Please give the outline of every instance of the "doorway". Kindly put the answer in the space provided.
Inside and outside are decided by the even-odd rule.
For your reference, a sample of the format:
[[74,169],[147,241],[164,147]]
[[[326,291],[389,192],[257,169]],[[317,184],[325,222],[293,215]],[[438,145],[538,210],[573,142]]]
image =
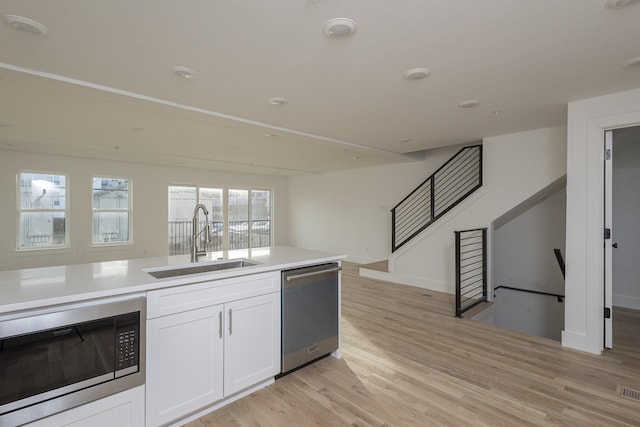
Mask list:
[[[610,239],[606,239],[607,235],[605,230],[605,337],[604,344],[608,349],[613,347],[613,336],[623,341],[618,344],[625,345],[625,335],[618,333],[625,328],[624,319],[636,317],[640,310],[640,227],[637,221],[640,204],[640,190],[637,185],[640,181],[640,126],[610,130],[605,133],[605,149],[610,151],[610,155],[605,151],[605,228],[610,229]],[[620,315],[614,317],[614,312]]]

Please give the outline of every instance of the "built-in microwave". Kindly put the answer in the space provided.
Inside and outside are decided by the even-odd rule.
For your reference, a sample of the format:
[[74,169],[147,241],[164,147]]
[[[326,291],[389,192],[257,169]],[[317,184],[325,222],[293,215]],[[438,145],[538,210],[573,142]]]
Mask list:
[[144,365],[146,302],[143,293],[132,297],[110,299],[5,315],[0,315],[0,426],[14,426],[21,425],[142,384],[146,381]]

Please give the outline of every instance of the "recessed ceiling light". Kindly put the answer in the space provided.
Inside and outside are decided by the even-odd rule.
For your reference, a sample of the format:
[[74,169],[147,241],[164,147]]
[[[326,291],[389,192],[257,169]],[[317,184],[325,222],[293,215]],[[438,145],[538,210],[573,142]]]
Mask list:
[[36,34],[45,35],[48,33],[48,29],[43,25],[36,21],[22,16],[14,15],[3,15],[2,20],[13,28]]
[[623,62],[622,67],[626,69],[640,69],[640,57],[635,57]]
[[194,70],[188,67],[182,66],[172,66],[171,69],[172,74],[178,77],[186,79],[191,80],[195,79],[196,74]]
[[335,18],[326,22],[323,26],[323,30],[325,34],[329,37],[334,38],[347,38],[353,36],[357,31],[357,27],[356,23],[352,20],[347,18]]
[[431,70],[427,68],[414,68],[407,70],[404,74],[404,78],[407,80],[415,80],[422,79],[427,77],[431,75]]
[[268,100],[268,103],[272,105],[279,106],[287,104],[289,102],[288,99],[281,97],[273,97]]
[[624,8],[633,4],[637,3],[639,0],[607,0],[605,4],[605,8],[610,9],[619,9]]
[[471,108],[475,107],[480,104],[480,101],[478,100],[465,100],[467,101],[460,102],[458,105],[458,107],[463,108]]

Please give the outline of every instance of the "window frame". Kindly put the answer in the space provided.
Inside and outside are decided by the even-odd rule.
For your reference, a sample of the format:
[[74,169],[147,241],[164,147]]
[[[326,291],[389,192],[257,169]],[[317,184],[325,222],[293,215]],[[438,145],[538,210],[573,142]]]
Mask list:
[[[106,174],[94,174],[91,178],[90,192],[91,216],[91,247],[97,248],[100,247],[127,246],[133,245],[133,184],[132,179],[128,177]],[[93,207],[94,199],[94,187],[93,183],[95,179],[126,180],[128,188],[128,201],[126,210],[120,209],[97,209]],[[105,212],[110,212],[115,213],[128,212],[128,241],[106,242],[98,242],[94,241],[95,229],[95,223],[96,213],[102,213]]]
[[[227,193],[227,199],[226,203],[227,211],[227,217],[230,217],[230,206],[228,194],[231,190],[242,191],[247,191],[247,218],[248,224],[247,231],[248,235],[247,237],[249,245],[248,248],[239,248],[231,249],[230,246],[231,242],[229,240],[230,234],[226,233],[227,239],[227,250],[241,250],[261,248],[265,246],[255,246],[254,237],[254,222],[255,220],[253,216],[254,211],[253,204],[253,192],[269,192],[269,212],[268,216],[269,220],[269,246],[272,246],[273,238],[273,190],[265,188],[243,187],[239,187],[229,187],[225,189]],[[225,231],[227,231],[229,226],[229,222],[225,221]]]
[[[27,253],[51,251],[56,252],[66,252],[71,248],[70,227],[71,218],[70,213],[71,185],[69,175],[65,173],[37,170],[19,170],[16,175],[16,253]],[[40,209],[22,208],[22,199],[21,186],[23,173],[25,174],[59,176],[64,177],[65,183],[65,205],[64,209],[56,209],[52,208],[48,209],[38,208]],[[63,212],[65,220],[64,237],[64,243],[60,245],[28,246],[21,246],[21,236],[24,232],[21,219],[24,212]]]
[[[269,192],[269,246],[273,245],[273,229],[274,191],[272,188],[239,186],[226,186],[204,185],[182,184],[168,184],[167,189],[168,197],[169,195],[169,188],[174,187],[194,188],[196,196],[196,204],[200,203],[200,189],[218,189],[222,190],[223,222],[223,233],[222,246],[220,250],[224,252],[232,250],[242,250],[255,249],[260,247],[254,246],[252,219],[252,191]],[[248,240],[249,244],[248,248],[238,249],[230,249],[229,210],[230,206],[229,201],[229,194],[230,190],[244,190],[248,192]],[[169,205],[169,196],[166,201]],[[170,254],[170,249],[168,245],[167,249]],[[168,234],[167,241],[171,237]],[[168,204],[167,211],[169,210]]]

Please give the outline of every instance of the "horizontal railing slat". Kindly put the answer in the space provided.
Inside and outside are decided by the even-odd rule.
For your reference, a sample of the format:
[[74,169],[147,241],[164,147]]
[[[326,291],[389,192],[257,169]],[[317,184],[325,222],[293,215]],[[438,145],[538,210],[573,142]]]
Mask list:
[[[487,260],[486,237],[486,228],[469,230],[455,231],[455,275],[456,281],[455,308],[457,317],[461,317],[464,312],[487,300]],[[471,239],[475,240],[470,245],[474,245],[474,249],[469,249],[468,245],[466,246],[462,243]],[[465,258],[463,255],[472,253]],[[479,237],[480,241],[476,241]]]
[[482,184],[482,145],[477,145],[462,148],[458,152],[404,198],[391,210],[393,219],[392,230],[392,251],[396,250],[413,238],[479,188]]

